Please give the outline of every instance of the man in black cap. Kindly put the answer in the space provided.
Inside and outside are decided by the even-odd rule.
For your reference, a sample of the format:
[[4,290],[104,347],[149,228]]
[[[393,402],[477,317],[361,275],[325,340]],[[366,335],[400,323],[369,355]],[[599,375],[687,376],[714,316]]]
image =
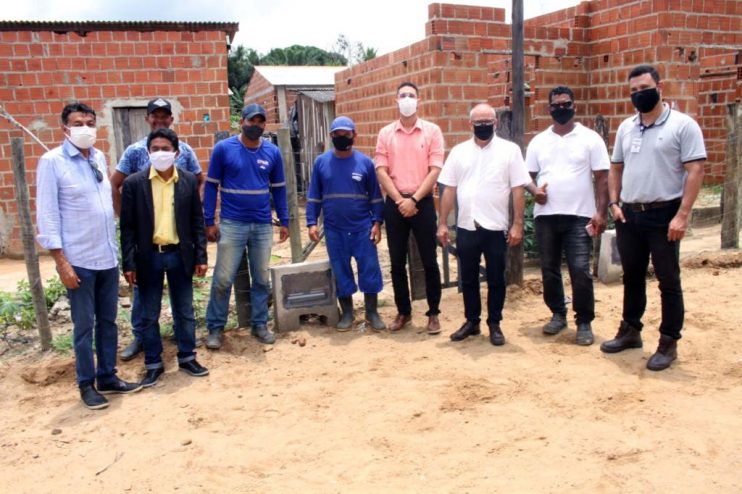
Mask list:
[[[121,190],[124,180],[130,175],[150,167],[150,159],[147,147],[147,135],[144,138],[128,146],[116,168],[110,177],[115,213],[120,215]],[[148,102],[147,113],[145,120],[152,131],[163,128],[170,128],[174,121],[170,102],[159,97]],[[132,309],[131,320],[134,339],[120,354],[122,360],[127,361],[132,359],[143,350],[142,343],[142,338],[139,328],[141,327],[140,306],[138,298],[138,291],[135,285],[132,296]],[[192,148],[183,141],[179,139],[179,152],[174,165],[179,169],[193,173],[197,178],[200,189],[203,185],[204,177],[200,165]]]

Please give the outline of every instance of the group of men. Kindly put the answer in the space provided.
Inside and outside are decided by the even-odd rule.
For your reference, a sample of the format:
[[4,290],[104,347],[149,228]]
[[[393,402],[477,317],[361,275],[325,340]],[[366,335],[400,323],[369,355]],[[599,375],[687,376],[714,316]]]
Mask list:
[[[441,282],[435,243],[449,244],[448,217],[456,207],[456,250],[459,261],[465,323],[449,337],[456,342],[481,333],[480,260],[485,261],[489,339],[494,346],[506,343],[502,328],[507,248],[523,241],[525,190],[535,196],[534,216],[546,304],[553,315],[542,331],[553,336],[568,326],[560,262],[565,255],[572,284],[577,345],[592,345],[595,308],[590,261],[592,238],[605,231],[609,209],[616,223],[618,246],[624,271],[623,317],[616,337],[600,345],[605,354],[642,346],[641,321],[646,305],[646,269],[651,256],[663,298],[660,344],[646,367],[662,371],[676,358],[684,312],[679,263],[679,242],[687,230],[690,211],[702,182],[705,153],[701,131],[696,122],[661,101],[662,82],[654,67],[643,65],[629,73],[630,98],[639,113],[620,124],[611,161],[603,140],[593,131],[575,122],[576,104],[573,91],[560,85],[549,93],[549,109],[554,124],[531,140],[524,160],[519,147],[494,135],[498,117],[491,106],[479,103],[470,112],[472,138],[453,147],[444,163],[444,140],[439,126],[418,117],[419,90],[411,81],[400,84],[395,96],[400,118],[380,130],[373,161],[353,148],[357,127],[349,117],[336,117],[329,130],[334,148],[318,157],[312,170],[306,217],[310,240],[319,241],[321,219],[342,313],[337,329],[345,332],[354,325],[353,295],[359,288],[364,295],[365,318],[373,329],[398,332],[413,321],[406,265],[410,233],[414,234],[425,274],[427,334],[440,334]],[[37,175],[38,242],[52,254],[71,302],[78,385],[84,405],[95,410],[109,405],[103,394],[135,392],[156,384],[164,372],[159,323],[163,282],[167,276],[179,368],[192,376],[207,376],[208,370],[197,362],[192,277],[205,277],[207,266],[206,241],[217,242],[217,254],[207,311],[207,349],[221,348],[232,286],[246,248],[251,278],[252,335],[265,345],[275,342],[275,335],[268,328],[269,268],[275,208],[279,221],[279,243],[288,239],[288,212],[283,165],[279,148],[262,138],[267,112],[255,103],[243,108],[240,134],[215,144],[205,181],[194,152],[172,130],[172,105],[160,97],[148,103],[147,117],[152,133],[126,150],[109,182],[105,157],[96,148],[96,114],[81,102],[66,106],[61,115],[64,143],[41,157]],[[116,377],[118,266],[114,213],[120,214],[122,268],[126,280],[134,287],[132,307],[133,342],[121,353],[128,360],[144,350],[145,375],[140,383],[127,383]],[[378,295],[383,285],[377,250],[385,224],[397,316],[387,327],[378,312]],[[439,215],[432,194],[437,182],[441,186]],[[350,261],[355,259],[358,273],[357,284]],[[217,198],[222,209],[216,221]]]

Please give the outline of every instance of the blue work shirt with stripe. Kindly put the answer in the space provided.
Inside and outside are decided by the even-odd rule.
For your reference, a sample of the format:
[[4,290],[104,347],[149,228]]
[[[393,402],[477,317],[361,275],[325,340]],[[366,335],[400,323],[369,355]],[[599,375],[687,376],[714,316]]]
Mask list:
[[351,157],[339,159],[332,150],[321,154],[315,161],[312,172],[306,210],[307,226],[316,225],[321,211],[324,215],[324,224],[325,228],[343,232],[359,232],[369,230],[372,222],[383,222],[383,201],[379,184],[372,159],[353,149]]
[[282,158],[279,148],[270,142],[261,140],[258,149],[244,147],[238,135],[218,142],[212,152],[204,192],[204,216],[206,226],[215,225],[215,215],[217,192],[221,193],[221,218],[247,223],[271,223],[272,219],[270,199],[272,195],[277,215],[283,226],[288,226],[289,220],[286,187]]

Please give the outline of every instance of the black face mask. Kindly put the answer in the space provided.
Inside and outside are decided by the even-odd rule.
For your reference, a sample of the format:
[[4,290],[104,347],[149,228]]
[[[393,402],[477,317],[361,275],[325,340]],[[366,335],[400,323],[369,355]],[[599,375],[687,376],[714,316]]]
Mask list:
[[558,108],[550,110],[550,113],[554,121],[561,125],[563,125],[570,121],[575,115],[575,108]]
[[474,135],[479,139],[483,141],[487,141],[487,140],[491,139],[494,133],[494,123],[489,125],[484,125],[474,126]]
[[263,130],[260,126],[256,125],[243,125],[242,128],[242,132],[247,139],[253,141],[258,139],[263,135]]
[[638,111],[642,113],[647,113],[654,109],[657,104],[660,100],[660,95],[657,88],[648,88],[631,94],[631,99],[633,104]]
[[353,145],[354,139],[347,136],[340,135],[332,137],[332,142],[335,149],[339,151],[346,151],[350,149]]

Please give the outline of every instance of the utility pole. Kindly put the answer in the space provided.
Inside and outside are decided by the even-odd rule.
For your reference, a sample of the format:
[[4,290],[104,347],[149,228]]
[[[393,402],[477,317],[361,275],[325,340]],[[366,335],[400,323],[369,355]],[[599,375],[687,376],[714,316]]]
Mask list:
[[[511,139],[520,147],[522,153],[524,149],[525,94],[524,89],[524,69],[523,0],[512,0],[512,59],[511,63],[512,71],[512,106]],[[506,274],[506,284],[523,285],[523,273],[524,253],[523,242],[516,246],[508,248]]]
[[724,183],[722,211],[721,249],[739,248],[739,237],[740,227],[742,223],[740,205],[740,191],[742,159],[739,155],[742,151],[742,106],[739,102],[727,105],[727,124],[728,134]]
[[290,131],[288,128],[280,128],[278,131],[278,144],[283,156],[289,215],[289,240],[291,249],[292,263],[297,263],[303,261],[303,249],[301,236],[299,212],[298,211],[298,197],[296,183],[296,175],[293,152],[291,144]]

